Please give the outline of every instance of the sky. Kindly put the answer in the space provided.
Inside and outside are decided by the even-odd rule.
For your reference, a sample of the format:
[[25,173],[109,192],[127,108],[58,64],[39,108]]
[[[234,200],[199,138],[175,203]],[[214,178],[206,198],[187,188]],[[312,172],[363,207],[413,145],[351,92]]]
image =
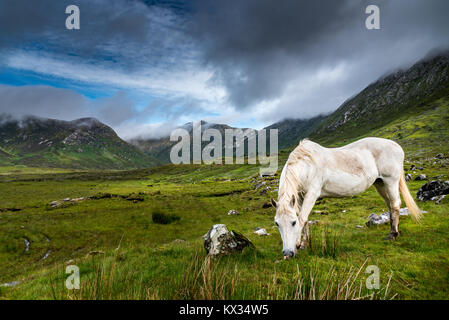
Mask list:
[[[195,0],[189,1],[167,0],[0,0],[0,113],[18,118],[29,115],[67,120],[92,116],[112,127],[124,140],[136,137],[155,138],[166,136],[178,125],[201,119],[211,122],[259,129],[286,118],[306,118],[329,113],[377,79],[395,70],[407,68],[431,52],[449,48],[449,0],[398,0],[372,1],[342,0],[338,1],[264,0],[223,1]],[[373,4],[380,8],[380,30],[369,30],[365,27],[366,7]],[[68,16],[65,12],[68,5],[77,5],[80,10],[80,30],[68,30],[64,24]]]

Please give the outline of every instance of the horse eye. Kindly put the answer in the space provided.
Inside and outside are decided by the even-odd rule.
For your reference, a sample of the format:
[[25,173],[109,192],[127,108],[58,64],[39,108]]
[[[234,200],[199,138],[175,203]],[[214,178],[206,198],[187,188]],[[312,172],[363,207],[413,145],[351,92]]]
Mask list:
[[296,221],[293,221],[292,224],[292,226],[295,226],[296,225]]

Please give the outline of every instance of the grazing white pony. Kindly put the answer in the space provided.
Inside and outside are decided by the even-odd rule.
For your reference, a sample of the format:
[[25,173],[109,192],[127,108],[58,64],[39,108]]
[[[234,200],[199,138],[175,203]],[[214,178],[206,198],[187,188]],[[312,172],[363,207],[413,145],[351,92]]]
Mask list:
[[421,218],[421,213],[409,191],[405,181],[403,167],[404,153],[401,147],[393,141],[385,139],[371,137],[362,139],[342,147],[336,148],[326,148],[309,140],[302,140],[298,146],[292,151],[282,171],[280,178],[278,198],[277,202],[272,199],[272,203],[276,208],[275,222],[279,229],[283,243],[283,254],[285,259],[294,256],[299,248],[302,248],[301,234],[308,221],[308,217],[317,199],[325,197],[343,197],[356,195],[364,191],[374,184],[379,193],[385,201],[390,213],[391,230],[386,239],[394,239],[398,236],[399,212],[401,204],[400,192],[403,197],[411,215],[418,222]]

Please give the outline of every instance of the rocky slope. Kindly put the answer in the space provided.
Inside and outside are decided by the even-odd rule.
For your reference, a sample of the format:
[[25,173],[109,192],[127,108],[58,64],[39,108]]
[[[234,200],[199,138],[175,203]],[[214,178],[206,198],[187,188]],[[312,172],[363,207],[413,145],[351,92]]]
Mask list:
[[405,115],[412,116],[423,109],[429,107],[433,101],[449,95],[449,52],[446,52],[420,61],[407,70],[401,70],[384,77],[371,84],[356,96],[348,100],[326,119],[320,125],[310,136],[322,142],[333,142],[362,135],[372,130],[377,129]]

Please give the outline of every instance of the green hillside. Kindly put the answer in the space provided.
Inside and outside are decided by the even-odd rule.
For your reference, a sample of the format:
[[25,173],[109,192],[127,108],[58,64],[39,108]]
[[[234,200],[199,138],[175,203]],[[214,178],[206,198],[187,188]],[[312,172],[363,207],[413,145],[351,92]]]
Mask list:
[[158,164],[157,160],[150,156],[143,153],[135,147],[120,139],[112,129],[95,119],[87,118],[70,121],[34,118],[28,118],[20,121],[8,119],[0,119],[0,164],[7,165],[24,165],[32,167],[50,167],[80,169],[127,169],[149,167]]

